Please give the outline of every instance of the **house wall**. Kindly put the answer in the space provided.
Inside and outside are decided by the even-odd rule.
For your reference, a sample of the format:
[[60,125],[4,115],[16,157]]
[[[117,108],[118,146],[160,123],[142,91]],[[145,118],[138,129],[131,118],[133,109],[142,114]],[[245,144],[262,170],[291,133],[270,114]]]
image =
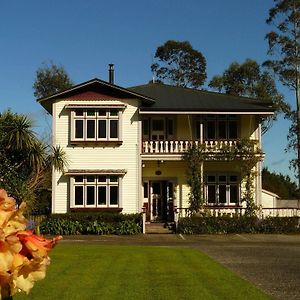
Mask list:
[[[64,108],[66,104],[76,104],[76,101],[65,100],[57,101],[53,106],[53,131],[55,138],[53,141],[54,145],[59,145],[65,150],[68,162],[68,169],[83,169],[87,170],[104,169],[124,169],[127,171],[122,180],[120,205],[123,209],[123,213],[132,213],[140,211],[138,198],[140,192],[139,188],[140,176],[139,172],[140,160],[139,156],[141,136],[140,135],[140,124],[137,112],[138,100],[132,100],[129,99],[120,101],[84,101],[84,104],[91,104],[98,105],[126,103],[126,107],[122,114],[122,138],[123,144],[119,146],[76,146],[70,144],[71,115],[70,110]],[[54,171],[53,178],[53,213],[64,213],[68,211],[70,198],[69,195],[70,188],[69,183],[69,177]]]
[[262,207],[267,208],[275,208],[276,206],[276,202],[278,198],[278,196],[272,193],[268,193],[267,191],[262,191]]
[[[143,162],[144,167],[142,169],[142,175],[143,179],[152,180],[173,180],[175,184],[175,194],[174,204],[178,207],[188,207],[188,198],[189,188],[186,182],[186,163],[183,161],[164,161],[158,165],[157,161],[147,161]],[[161,170],[161,175],[157,175],[154,173],[158,170]]]
[[[165,161],[158,163],[158,161],[144,161],[142,171],[142,178],[145,180],[173,180],[175,183],[175,189],[176,195],[174,203],[177,207],[182,208],[187,208],[189,205],[188,201],[190,189],[186,182],[186,163],[183,161]],[[203,169],[204,173],[235,173],[240,174],[240,166],[238,162],[204,162]],[[241,187],[241,195],[244,191],[244,185],[242,182]],[[157,175],[154,173],[158,170],[161,170],[161,175]],[[254,195],[255,201],[256,201],[258,195]],[[241,204],[245,207],[245,202]],[[256,189],[256,182],[254,186]]]

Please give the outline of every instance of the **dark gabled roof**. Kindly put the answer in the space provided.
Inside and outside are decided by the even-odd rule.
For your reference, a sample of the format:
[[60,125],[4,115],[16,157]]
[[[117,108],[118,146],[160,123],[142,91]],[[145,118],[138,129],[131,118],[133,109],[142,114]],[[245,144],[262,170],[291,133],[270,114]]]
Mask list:
[[156,100],[151,106],[145,105],[140,108],[140,112],[159,112],[157,111],[165,112],[169,111],[187,112],[241,112],[269,114],[273,114],[274,110],[271,104],[260,100],[251,98],[234,96],[231,95],[180,87],[156,83],[151,83],[149,84],[128,88],[128,90],[144,95]]
[[67,98],[71,97],[80,93],[88,92],[90,91],[103,93],[119,99],[130,98],[136,98],[142,100],[142,104],[146,106],[152,104],[156,101],[150,97],[145,95],[141,95],[137,92],[131,91],[127,89],[121,87],[114,84],[111,84],[105,81],[96,78],[74,86],[62,92],[57,93],[44,98],[36,99],[49,113],[52,113],[52,104],[54,100]]

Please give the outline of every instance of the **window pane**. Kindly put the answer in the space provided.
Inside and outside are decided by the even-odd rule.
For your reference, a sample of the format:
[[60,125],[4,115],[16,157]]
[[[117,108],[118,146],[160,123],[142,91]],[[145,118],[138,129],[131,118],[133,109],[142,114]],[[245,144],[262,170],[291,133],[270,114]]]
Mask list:
[[118,116],[118,111],[116,110],[111,110],[110,112],[110,116]]
[[98,205],[106,205],[106,186],[98,186]]
[[95,110],[87,110],[87,116],[95,116]]
[[230,178],[230,182],[237,182],[237,176],[235,175],[231,175]]
[[235,121],[229,121],[228,136],[229,139],[236,139],[237,137],[237,122]]
[[86,177],[87,181],[88,182],[94,182],[95,180],[95,176],[88,176]]
[[118,120],[110,120],[110,138],[118,138]]
[[143,187],[144,194],[144,198],[148,198],[148,182],[144,182]]
[[99,116],[106,116],[106,111],[104,110],[99,110],[98,113]]
[[110,176],[110,182],[118,182],[118,176]]
[[144,119],[142,122],[143,131],[143,135],[144,135],[148,136],[149,134],[149,121],[148,119]]
[[117,205],[118,203],[118,186],[110,186],[110,205]]
[[236,185],[230,185],[230,203],[236,203],[236,205],[239,201],[238,186]]
[[75,120],[75,138],[83,138],[83,120]]
[[218,124],[218,138],[221,139],[225,139],[227,138],[226,133],[227,129],[226,131],[226,122],[224,121],[219,121]]
[[83,110],[76,110],[75,113],[76,116],[83,116]]
[[157,131],[163,131],[164,129],[164,120],[153,120],[152,123],[152,130]]
[[95,138],[95,120],[87,120],[87,138]]
[[81,176],[75,176],[75,182],[83,182],[83,178],[85,177]]
[[219,185],[219,203],[226,203],[226,185]]
[[167,126],[168,126],[167,131],[168,135],[173,135],[174,133],[174,128],[173,123],[174,123],[172,119],[168,119]]
[[223,182],[221,183],[225,182],[226,184],[226,176],[224,175],[220,175],[219,178],[219,182]]
[[87,195],[86,204],[89,205],[94,205],[95,203],[95,186],[88,186],[86,187]]
[[106,138],[106,121],[104,120],[99,120],[98,123],[98,138]]
[[209,203],[215,203],[216,201],[216,186],[214,185],[208,185],[208,200],[207,198],[208,202]]
[[216,126],[214,121],[210,121],[206,123],[207,125],[207,139],[214,139],[216,138],[215,129],[216,129],[215,126]]
[[103,176],[98,176],[98,181],[101,182],[106,182],[106,176],[105,175]]
[[207,178],[207,182],[215,182],[216,181],[216,177],[213,175],[208,175]]
[[83,186],[75,186],[75,205],[83,205]]

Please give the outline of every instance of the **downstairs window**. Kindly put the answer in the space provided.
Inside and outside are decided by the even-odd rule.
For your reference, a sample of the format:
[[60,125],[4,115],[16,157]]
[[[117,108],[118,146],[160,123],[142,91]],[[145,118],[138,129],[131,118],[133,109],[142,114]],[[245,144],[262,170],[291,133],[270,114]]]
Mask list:
[[120,184],[121,178],[117,175],[80,175],[71,177],[71,208],[115,208],[119,207],[120,191]]
[[238,205],[240,202],[240,185],[238,181],[238,177],[237,174],[217,174],[211,173],[205,175],[204,195],[205,195],[206,204],[211,205]]

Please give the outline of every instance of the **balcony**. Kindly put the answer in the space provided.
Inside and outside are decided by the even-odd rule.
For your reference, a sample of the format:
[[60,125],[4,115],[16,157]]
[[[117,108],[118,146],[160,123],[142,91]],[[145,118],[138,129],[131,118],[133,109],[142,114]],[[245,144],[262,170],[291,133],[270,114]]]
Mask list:
[[[200,141],[174,140],[176,141],[170,140],[172,141],[144,141],[143,146],[142,153],[149,154],[182,154],[188,150],[190,146],[194,144],[197,146],[201,144]],[[237,140],[227,140],[223,141],[212,140],[208,141],[203,141],[202,145],[203,145],[205,153],[216,153],[221,152],[225,149],[230,149],[237,146],[240,142]]]
[[163,158],[177,159],[181,159],[183,154],[193,145],[197,146],[201,146],[202,152],[208,160],[212,159],[213,160],[223,157],[227,155],[229,159],[247,156],[251,152],[255,152],[255,155],[259,155],[263,159],[263,154],[257,145],[259,144],[257,140],[217,140],[203,141],[203,143],[197,140],[192,141],[184,140],[149,140],[143,142],[142,151],[142,158],[153,159],[158,157]]

